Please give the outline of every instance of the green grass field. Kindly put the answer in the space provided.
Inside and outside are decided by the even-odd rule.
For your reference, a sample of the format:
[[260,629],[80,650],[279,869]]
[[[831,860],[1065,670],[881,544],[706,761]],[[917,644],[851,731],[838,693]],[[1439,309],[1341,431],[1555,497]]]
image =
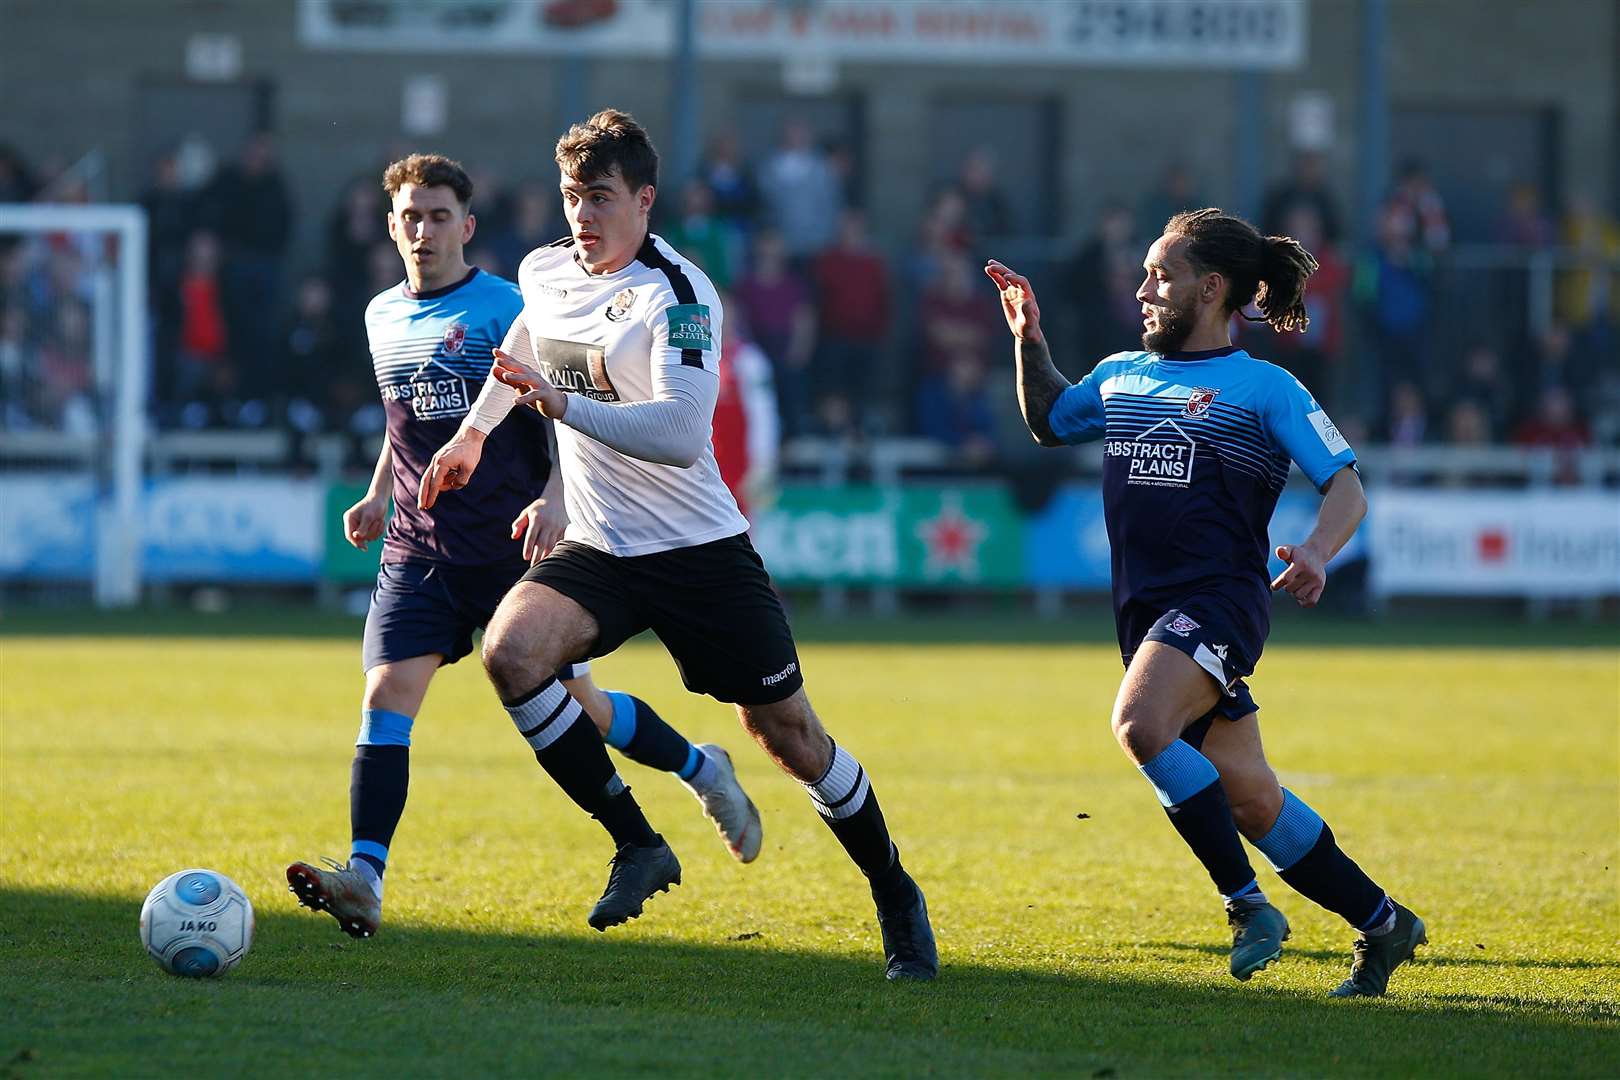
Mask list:
[[[1254,682],[1271,760],[1371,873],[1428,920],[1431,944],[1379,1002],[1325,999],[1348,969],[1350,932],[1261,869],[1262,880],[1295,929],[1282,962],[1243,985],[1225,974],[1226,926],[1209,884],[1109,735],[1106,717],[1120,670],[1105,619],[1052,624],[956,619],[920,624],[806,624],[802,651],[812,696],[832,732],[867,764],[907,862],[927,892],[943,954],[941,979],[926,987],[884,984],[870,898],[803,794],[744,741],[727,707],[687,695],[657,643],[639,640],[595,667],[599,682],[643,694],[692,737],[726,743],[765,817],[766,850],[752,867],[736,866],[676,781],[626,762],[622,772],[685,863],[685,882],[630,925],[598,936],[583,921],[605,879],[608,842],[542,775],[471,661],[442,673],[415,729],[410,805],[394,844],[383,933],[360,943],[293,903],[281,874],[289,859],[347,852],[347,781],[360,684],[357,621],[319,617],[18,618],[1,621],[0,1075],[637,1075],[768,1076],[1611,1075],[1620,1067],[1619,654],[1596,630],[1289,622],[1280,628]],[[193,864],[230,874],[256,903],[259,936],[249,957],[226,979],[193,984],[160,973],[137,943],[139,900],[159,877]]]

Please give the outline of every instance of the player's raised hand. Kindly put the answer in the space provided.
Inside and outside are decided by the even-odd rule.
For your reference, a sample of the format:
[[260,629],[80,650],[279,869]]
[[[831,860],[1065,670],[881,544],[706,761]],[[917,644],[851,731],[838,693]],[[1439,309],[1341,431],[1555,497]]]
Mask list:
[[566,410],[566,395],[554,387],[542,372],[497,347],[493,350],[494,362],[491,372],[498,380],[520,391],[515,405],[535,404],[543,414],[553,419],[559,419]]
[[419,490],[418,504],[421,509],[431,509],[440,493],[465,487],[480,461],[484,436],[475,429],[463,429],[435,454],[424,473]]
[[1281,545],[1276,548],[1276,556],[1289,565],[1270,583],[1273,591],[1284,590],[1294,597],[1302,607],[1314,607],[1326,588],[1325,560],[1313,549],[1306,544],[1296,545]]
[[1003,312],[1010,330],[1016,338],[1033,342],[1041,340],[1039,327],[1040,313],[1032,287],[1028,279],[995,260],[990,260],[985,267],[985,272],[996,285],[999,291]]
[[376,539],[382,535],[386,522],[389,496],[385,493],[379,496],[368,496],[355,503],[344,512],[342,520],[345,539],[360,551],[366,551],[368,542]]
[[568,519],[561,499],[538,498],[531,503],[512,521],[512,539],[523,539],[523,557],[533,565],[543,559],[562,538]]

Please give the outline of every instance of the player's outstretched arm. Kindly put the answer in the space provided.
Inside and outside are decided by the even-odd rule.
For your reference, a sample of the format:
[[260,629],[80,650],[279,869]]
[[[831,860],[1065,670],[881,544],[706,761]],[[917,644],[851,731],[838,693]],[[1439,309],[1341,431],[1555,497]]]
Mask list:
[[1303,607],[1314,607],[1325,589],[1326,565],[1352,537],[1366,513],[1367,503],[1359,475],[1351,465],[1341,469],[1328,481],[1316,524],[1309,537],[1302,544],[1278,546],[1275,555],[1289,565],[1271,584],[1273,590],[1286,590]]
[[1014,337],[1019,402],[1026,424],[1037,442],[1043,446],[1055,447],[1064,444],[1053,432],[1049,419],[1053,405],[1070,384],[1053,365],[1048,347],[1039,325],[1040,312],[1029,280],[997,261],[991,259],[984,270],[998,288],[1005,318]]

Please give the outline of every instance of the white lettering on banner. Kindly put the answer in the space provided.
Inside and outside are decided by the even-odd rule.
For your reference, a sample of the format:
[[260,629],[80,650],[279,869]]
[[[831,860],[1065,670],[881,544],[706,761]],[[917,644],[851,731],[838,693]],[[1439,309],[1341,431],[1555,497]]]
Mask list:
[[1620,594],[1620,502],[1610,493],[1582,491],[1483,493],[1404,490],[1376,492],[1370,500],[1370,564],[1372,588],[1379,594],[1438,595],[1604,596]]
[[800,514],[778,511],[755,518],[752,540],[774,577],[784,580],[890,580],[898,576],[900,568],[900,546],[895,512],[882,510],[869,512],[843,513],[816,511]]
[[[1304,61],[1308,9],[1304,0],[820,0],[813,4],[790,4],[775,0],[697,0],[697,49],[704,58],[781,59],[812,53],[837,61],[944,62],[1270,69],[1298,68]],[[599,16],[574,23],[555,17],[560,5],[542,0],[432,0],[368,0],[301,0],[297,28],[303,45],[326,49],[408,51],[428,46],[459,51],[665,57],[673,54],[676,36],[674,5],[662,0],[625,0],[597,5]]]

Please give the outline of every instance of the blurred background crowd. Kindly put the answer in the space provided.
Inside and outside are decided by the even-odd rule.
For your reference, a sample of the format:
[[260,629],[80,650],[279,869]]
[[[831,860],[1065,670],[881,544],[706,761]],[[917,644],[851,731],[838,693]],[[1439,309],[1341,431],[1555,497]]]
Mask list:
[[[1369,244],[1349,245],[1319,155],[1301,152],[1265,193],[1258,225],[1299,239],[1321,263],[1309,286],[1310,330],[1281,335],[1236,321],[1237,341],[1289,369],[1310,387],[1353,439],[1398,445],[1507,443],[1568,448],[1620,442],[1620,223],[1579,192],[1555,206],[1533,185],[1516,186],[1488,235],[1459,235],[1421,160],[1404,161],[1391,179]],[[894,250],[873,242],[848,146],[819,140],[804,121],[788,121],[773,154],[748,161],[725,131],[709,139],[695,180],[659,195],[654,230],[704,269],[727,297],[731,333],[751,339],[769,358],[782,438],[917,435],[949,448],[958,466],[994,469],[1028,444],[1011,401],[1009,349],[995,294],[979,271],[986,259],[1042,249],[1015,228],[1003,173],[985,149],[966,154],[953,182],[936,187],[911,241]],[[291,259],[285,222],[294,210],[273,137],[260,133],[232,160],[196,138],[161,156],[138,202],[148,211],[154,423],[161,429],[284,427],[300,433],[349,433],[362,461],[383,426],[361,318],[371,296],[402,281],[402,266],[383,224],[388,207],[377,161],[319,208],[325,241],[317,259]],[[95,429],[88,327],[97,252],[63,234],[0,246],[0,403],[7,428]],[[1144,250],[1174,211],[1206,205],[1195,170],[1177,162],[1106,202],[1082,243],[1030,265],[1061,365],[1075,378],[1108,353],[1140,347],[1139,287]],[[493,175],[470,163],[477,186],[471,263],[510,278],[528,250],[566,234],[553,177]],[[52,162],[33,163],[0,147],[0,201],[87,202],[87,187]],[[1557,253],[1550,320],[1532,322],[1531,257]],[[1459,244],[1522,256],[1485,270],[1451,256]]]

